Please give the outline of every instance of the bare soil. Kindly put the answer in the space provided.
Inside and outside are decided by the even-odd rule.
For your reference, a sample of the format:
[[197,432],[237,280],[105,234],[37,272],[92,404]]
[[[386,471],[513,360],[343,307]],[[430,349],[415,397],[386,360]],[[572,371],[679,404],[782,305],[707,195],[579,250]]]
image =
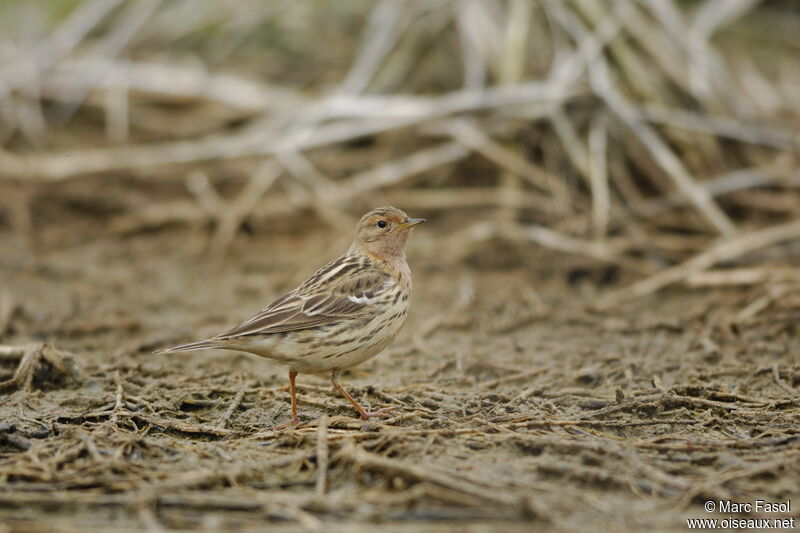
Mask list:
[[320,227],[292,235],[238,237],[225,261],[204,255],[204,229],[170,229],[118,239],[96,239],[80,245],[51,243],[33,254],[11,232],[0,233],[0,339],[5,346],[29,346],[28,350],[2,355],[0,394],[0,518],[1,531],[155,531],[172,529],[256,531],[272,525],[288,530],[441,531],[529,531],[532,525],[548,530],[687,530],[686,518],[728,517],[702,510],[706,500],[792,502],[791,517],[800,511],[800,292],[796,286],[759,286],[701,290],[674,289],[612,309],[596,310],[594,300],[615,272],[536,250],[495,249],[451,262],[436,248],[437,221],[415,233],[408,253],[416,287],[409,321],[394,346],[342,379],[355,396],[372,407],[397,406],[395,418],[364,423],[322,376],[299,376],[301,426],[274,432],[269,428],[288,419],[287,369],[254,356],[217,350],[168,356],[153,356],[152,349],[211,335],[244,319],[346,248],[349,238]]

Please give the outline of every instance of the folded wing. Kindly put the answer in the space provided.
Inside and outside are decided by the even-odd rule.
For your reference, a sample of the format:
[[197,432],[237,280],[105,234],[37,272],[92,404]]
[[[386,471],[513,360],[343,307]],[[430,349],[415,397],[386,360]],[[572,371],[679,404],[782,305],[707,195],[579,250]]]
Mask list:
[[215,337],[215,339],[229,339],[236,337],[277,333],[304,329],[332,324],[374,313],[372,306],[385,297],[393,282],[391,275],[377,269],[363,267],[359,269],[349,269],[334,277],[320,276],[315,283],[305,283],[296,290],[277,300],[240,325]]

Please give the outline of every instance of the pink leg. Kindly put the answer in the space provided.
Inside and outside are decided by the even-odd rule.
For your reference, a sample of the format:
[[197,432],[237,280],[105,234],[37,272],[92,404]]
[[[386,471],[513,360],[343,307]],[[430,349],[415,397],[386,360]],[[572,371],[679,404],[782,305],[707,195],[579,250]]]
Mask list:
[[393,407],[386,407],[373,412],[368,412],[338,383],[338,371],[333,371],[331,375],[331,382],[335,389],[347,399],[355,408],[359,413],[363,419],[367,420],[371,418],[379,417],[386,418],[392,416],[392,412],[397,408]]
[[291,419],[287,422],[273,427],[272,430],[277,430],[298,425],[299,421],[297,413],[297,409],[296,388],[295,379],[298,374],[296,371],[290,370],[289,372],[291,407]]

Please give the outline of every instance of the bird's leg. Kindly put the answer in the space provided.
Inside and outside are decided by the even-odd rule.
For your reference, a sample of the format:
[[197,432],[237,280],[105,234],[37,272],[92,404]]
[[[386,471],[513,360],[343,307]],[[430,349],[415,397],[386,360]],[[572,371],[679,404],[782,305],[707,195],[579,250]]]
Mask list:
[[393,407],[386,407],[373,412],[369,412],[365,409],[340,385],[338,381],[339,372],[334,370],[331,374],[331,382],[334,388],[348,400],[355,408],[359,413],[363,419],[367,420],[371,418],[380,417],[390,417],[392,412],[397,408]]
[[289,373],[290,388],[291,404],[291,419],[287,422],[271,428],[272,431],[283,429],[289,427],[298,425],[299,421],[297,413],[296,386],[295,379],[298,373],[294,370],[290,370]]

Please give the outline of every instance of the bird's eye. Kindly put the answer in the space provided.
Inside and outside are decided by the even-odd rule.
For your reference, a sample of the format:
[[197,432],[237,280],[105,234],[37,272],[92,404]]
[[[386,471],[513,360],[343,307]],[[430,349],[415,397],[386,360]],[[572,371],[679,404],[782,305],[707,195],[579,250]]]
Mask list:
[[377,224],[378,228],[383,229],[387,227],[387,222],[383,220],[381,220],[377,222]]

